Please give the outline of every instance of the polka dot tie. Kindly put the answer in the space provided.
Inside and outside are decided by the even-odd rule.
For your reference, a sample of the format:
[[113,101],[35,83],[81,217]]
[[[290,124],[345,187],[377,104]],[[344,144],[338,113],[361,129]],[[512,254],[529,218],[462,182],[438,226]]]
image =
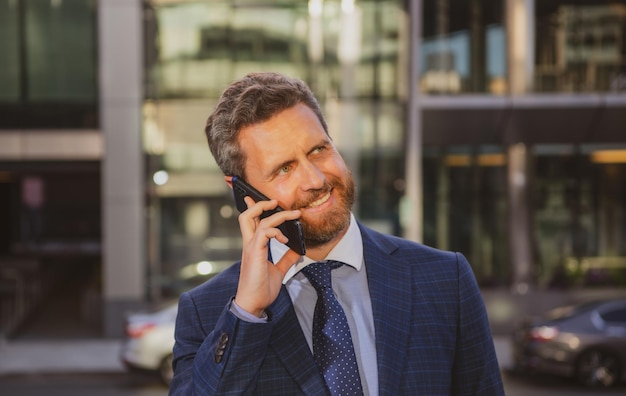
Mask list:
[[313,263],[305,267],[302,271],[316,290],[318,297],[314,312],[312,336],[313,340],[313,351],[315,360],[323,375],[331,395],[363,395],[362,387],[351,336],[345,313],[332,291],[331,270],[340,267],[344,263],[333,261],[325,261]]

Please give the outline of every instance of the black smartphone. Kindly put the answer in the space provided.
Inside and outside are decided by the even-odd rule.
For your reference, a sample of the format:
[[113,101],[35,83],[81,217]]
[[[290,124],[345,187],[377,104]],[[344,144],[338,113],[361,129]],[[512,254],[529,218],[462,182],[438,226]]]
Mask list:
[[[269,199],[238,176],[233,176],[232,181],[233,193],[236,207],[241,213],[247,209],[247,205],[244,200],[244,196],[250,196],[256,202]],[[281,231],[289,240],[287,246],[301,255],[305,255],[306,252],[303,235],[302,226],[299,220],[288,220],[278,226]],[[267,217],[275,213],[284,210],[278,205],[274,210],[262,212],[261,218]]]

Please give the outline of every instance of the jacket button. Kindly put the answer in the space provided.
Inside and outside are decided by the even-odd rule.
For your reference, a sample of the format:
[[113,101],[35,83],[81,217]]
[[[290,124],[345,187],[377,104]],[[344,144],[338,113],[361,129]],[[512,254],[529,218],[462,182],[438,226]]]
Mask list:
[[220,339],[216,348],[214,356],[214,360],[216,363],[220,363],[222,361],[229,338],[228,334],[225,333],[221,334]]

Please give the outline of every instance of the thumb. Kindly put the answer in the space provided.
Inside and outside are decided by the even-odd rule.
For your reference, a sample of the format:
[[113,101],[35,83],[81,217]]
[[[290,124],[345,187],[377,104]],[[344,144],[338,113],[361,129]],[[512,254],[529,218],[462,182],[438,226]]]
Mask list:
[[291,249],[290,248],[274,266],[283,274],[283,278],[288,271],[301,257],[298,253]]

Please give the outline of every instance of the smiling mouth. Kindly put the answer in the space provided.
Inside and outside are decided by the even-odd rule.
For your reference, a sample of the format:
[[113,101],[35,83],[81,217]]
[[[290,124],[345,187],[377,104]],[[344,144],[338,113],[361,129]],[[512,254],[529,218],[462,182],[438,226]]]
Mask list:
[[306,208],[313,208],[321,205],[329,200],[331,195],[330,192],[328,192],[320,197],[320,198],[312,202],[308,205],[307,204]]

